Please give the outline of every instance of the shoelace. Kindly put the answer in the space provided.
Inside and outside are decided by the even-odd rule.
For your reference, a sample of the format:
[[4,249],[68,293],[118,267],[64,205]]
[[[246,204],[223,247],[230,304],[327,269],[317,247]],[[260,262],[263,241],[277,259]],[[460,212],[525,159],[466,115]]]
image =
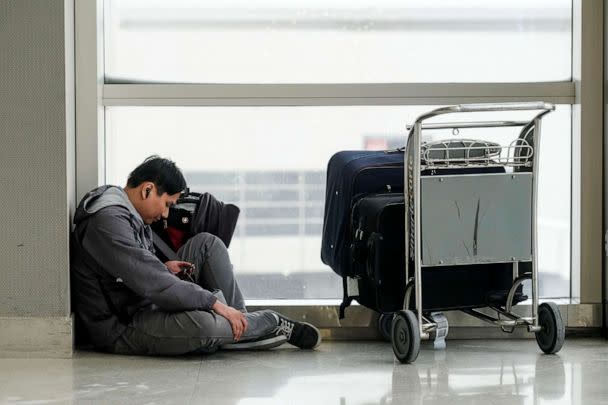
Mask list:
[[284,334],[287,338],[289,340],[293,331],[294,326],[295,326],[293,322],[290,322],[283,319],[281,319],[280,324],[277,326],[276,331],[277,334],[280,333]]

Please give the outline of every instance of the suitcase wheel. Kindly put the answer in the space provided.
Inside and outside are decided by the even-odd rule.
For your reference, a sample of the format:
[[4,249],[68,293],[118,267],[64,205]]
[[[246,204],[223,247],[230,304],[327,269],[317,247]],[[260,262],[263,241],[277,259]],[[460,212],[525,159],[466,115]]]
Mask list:
[[420,333],[417,318],[411,310],[401,310],[395,314],[392,321],[391,336],[392,343],[394,354],[401,363],[411,363],[417,359],[420,349]]
[[541,350],[547,354],[553,354],[558,352],[561,348],[565,339],[565,327],[558,306],[552,302],[539,304],[538,312],[539,324],[542,328],[540,331],[535,333],[536,340]]
[[379,333],[385,341],[390,342],[391,340],[391,332],[393,317],[393,313],[387,314],[384,313],[379,316],[377,325]]

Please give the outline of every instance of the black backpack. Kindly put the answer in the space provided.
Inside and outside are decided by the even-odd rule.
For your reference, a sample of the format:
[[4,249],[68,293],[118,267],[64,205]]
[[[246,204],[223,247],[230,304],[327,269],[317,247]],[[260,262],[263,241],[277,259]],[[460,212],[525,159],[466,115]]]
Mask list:
[[240,211],[236,205],[220,201],[209,193],[190,192],[187,188],[175,204],[169,208],[168,218],[156,222],[151,225],[154,235],[154,244],[157,250],[156,255],[163,261],[176,259],[175,252],[193,236],[202,232],[208,232],[220,238],[228,248],[236,227]]

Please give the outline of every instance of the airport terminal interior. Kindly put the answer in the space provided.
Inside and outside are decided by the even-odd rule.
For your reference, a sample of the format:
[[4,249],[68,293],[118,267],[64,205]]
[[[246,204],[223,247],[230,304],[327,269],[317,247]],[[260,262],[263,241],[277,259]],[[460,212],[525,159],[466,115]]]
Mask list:
[[[0,2],[0,240],[0,404],[333,404],[337,405],[400,404],[608,404],[608,288],[607,163],[608,4],[599,0],[294,0],[17,0]],[[243,296],[249,315],[211,274],[211,249],[191,258],[196,267],[174,262],[203,232],[224,255]],[[175,191],[175,201],[165,200],[160,177],[126,185],[135,168],[152,155],[175,161],[187,187]],[[248,329],[260,328],[251,312],[273,310],[272,330],[244,340],[244,347],[227,345],[238,319],[249,319]],[[91,190],[111,185],[108,199],[74,219],[80,203]],[[98,218],[127,210],[133,232],[126,237]],[[199,316],[227,327],[229,338],[206,329]],[[183,349],[183,319],[196,325],[196,334]],[[143,318],[160,313],[165,319],[153,329]],[[220,297],[212,310],[207,289]],[[94,234],[105,238],[86,244]],[[168,325],[175,318],[180,331]]]

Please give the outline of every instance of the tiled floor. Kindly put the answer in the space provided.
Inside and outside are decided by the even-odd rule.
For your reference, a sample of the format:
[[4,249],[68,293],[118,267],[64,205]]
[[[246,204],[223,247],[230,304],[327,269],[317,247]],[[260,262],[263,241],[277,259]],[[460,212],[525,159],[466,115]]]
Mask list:
[[210,356],[181,358],[150,358],[107,355],[89,352],[79,352],[70,360],[42,360],[0,359],[0,403],[79,403],[146,404],[186,403],[255,405],[268,404],[443,404],[608,404],[608,341],[601,339],[568,339],[559,355],[546,356],[541,354],[534,340],[486,340],[448,341],[448,349],[438,351],[425,344],[417,361],[411,365],[402,365],[395,362],[390,344],[378,342],[325,342],[314,352],[306,352],[286,346],[266,352],[221,352]]

